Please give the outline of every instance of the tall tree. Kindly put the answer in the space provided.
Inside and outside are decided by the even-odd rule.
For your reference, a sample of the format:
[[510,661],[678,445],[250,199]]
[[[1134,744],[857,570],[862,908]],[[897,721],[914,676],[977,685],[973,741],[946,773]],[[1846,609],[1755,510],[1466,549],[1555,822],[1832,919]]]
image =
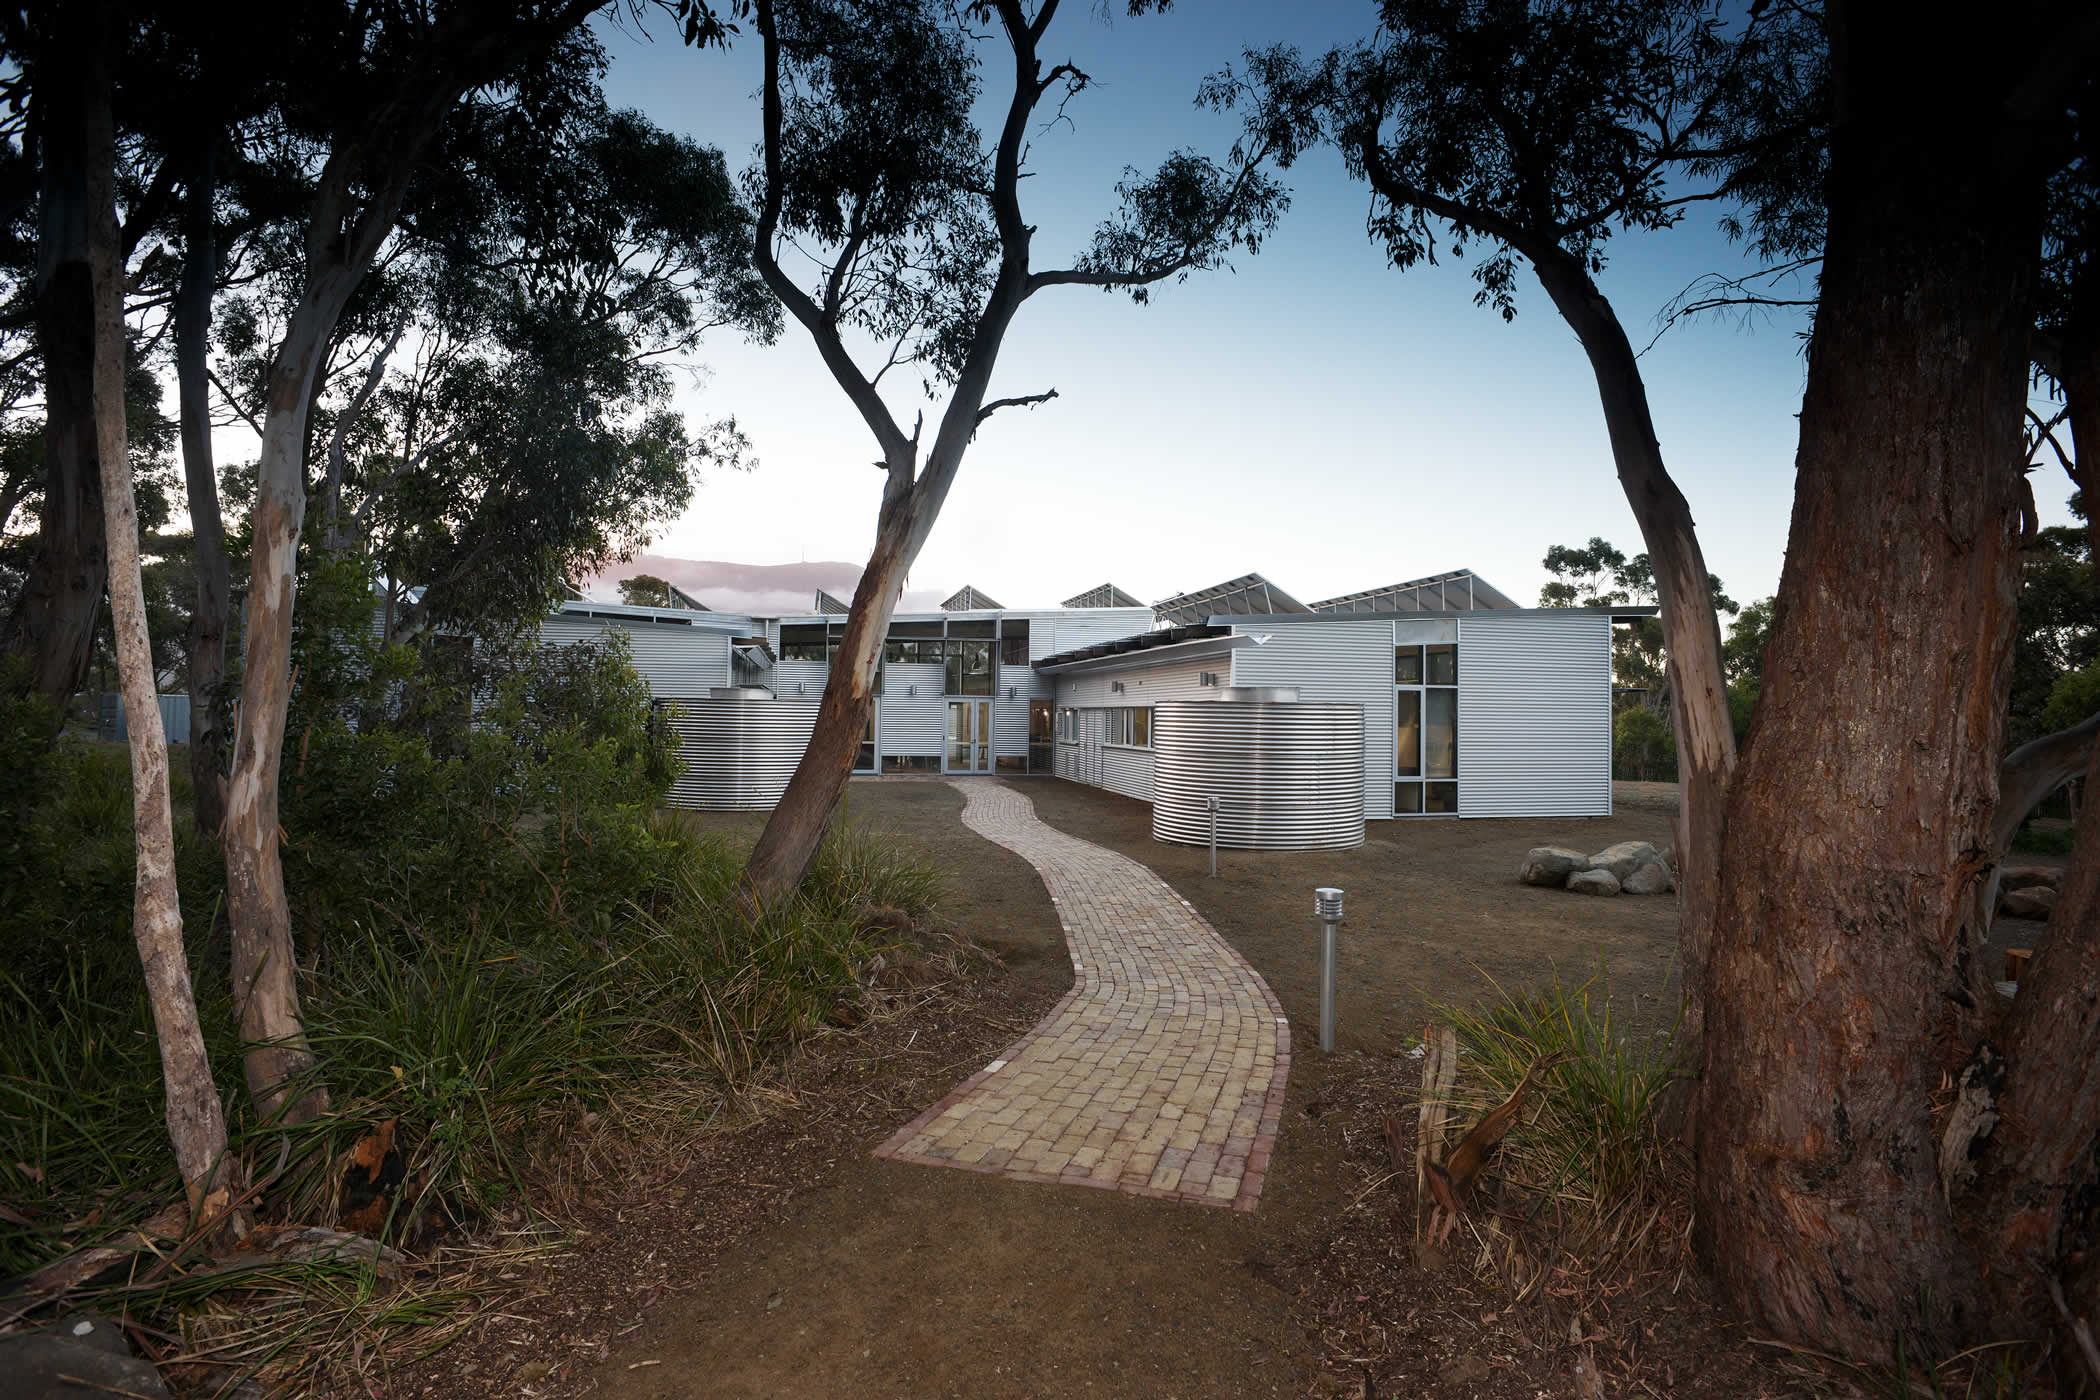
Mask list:
[[106,536],[112,621],[130,737],[136,864],[133,927],[159,1043],[167,1123],[195,1227],[238,1206],[239,1164],[228,1152],[223,1111],[211,1072],[189,975],[177,888],[166,738],[161,725],[139,559],[139,530],[128,447],[124,268],[115,200],[116,150],[112,66],[120,40],[117,4],[98,0],[69,7],[54,22],[54,38],[68,49],[78,87],[48,90],[47,134],[74,125],[61,144],[84,163],[79,175],[88,212],[91,317],[85,332],[91,351],[91,403]]
[[1207,87],[1213,102],[1249,111],[1249,133],[1272,133],[1287,152],[1324,139],[1375,193],[1371,230],[1399,269],[1436,259],[1442,230],[1457,256],[1478,245],[1476,302],[1513,318],[1519,265],[1527,265],[1590,359],[1619,477],[1642,533],[1660,601],[1681,786],[1678,839],[1687,967],[1701,965],[1713,905],[1724,796],[1737,756],[1721,662],[1721,633],[1690,505],[1665,466],[1635,350],[1598,280],[1613,233],[1670,228],[1698,204],[1757,195],[1749,228],[1767,253],[1792,252],[1798,187],[1773,177],[1814,149],[1816,68],[1812,29],[1795,7],[1752,7],[1751,17],[1731,30],[1714,0],[1382,0],[1379,38],[1309,64],[1288,48],[1248,54],[1245,74],[1222,74]]
[[[1255,250],[1287,201],[1261,167],[1270,153],[1261,142],[1242,144],[1224,166],[1188,151],[1170,156],[1153,175],[1126,179],[1121,214],[1100,227],[1090,250],[1066,268],[1035,270],[1021,198],[1031,128],[1046,101],[1061,111],[1091,80],[1069,61],[1046,66],[1040,54],[1059,0],[985,0],[962,14],[926,0],[756,0],[757,27],[764,47],[762,164],[757,173],[757,258],[767,283],[815,343],[830,373],[877,440],[884,479],[874,547],[859,580],[810,744],[749,858],[744,887],[759,902],[775,900],[800,883],[843,790],[862,737],[877,667],[904,578],[933,527],[970,443],[995,411],[1049,401],[1055,389],[993,399],[990,387],[1005,335],[1026,300],[1048,287],[1125,289],[1141,300],[1153,285],[1218,265],[1233,249]],[[883,376],[903,363],[951,386],[929,442],[922,445],[923,416],[908,433],[879,392]],[[1001,49],[1012,85],[989,147],[971,124],[979,89],[979,45]],[[816,248],[813,284],[806,286],[780,265],[787,246]],[[881,358],[867,370],[848,346],[849,335],[877,341]]]
[[7,650],[30,660],[30,685],[53,701],[61,715],[85,679],[106,576],[93,403],[93,379],[90,160],[80,146],[86,128],[55,114],[57,107],[77,100],[89,56],[68,40],[62,5],[35,7],[17,40],[28,75],[30,119],[27,139],[36,151],[38,202],[35,269],[31,295],[45,400],[43,504],[37,547],[7,626]]
[[338,322],[391,232],[412,179],[446,118],[467,93],[502,80],[520,64],[546,52],[599,7],[600,0],[541,0],[502,6],[490,0],[424,0],[403,6],[331,8],[313,24],[294,70],[332,75],[314,92],[288,86],[286,101],[293,124],[311,132],[325,153],[305,222],[303,257],[294,304],[269,363],[264,394],[243,653],[240,731],[232,761],[223,838],[232,933],[233,991],[248,1049],[244,1064],[251,1094],[261,1111],[297,1120],[324,1106],[318,1089],[291,1101],[293,1082],[314,1063],[299,1019],[296,961],[278,842],[278,783],[290,686],[289,664],[299,545],[305,515],[310,408]]
[[[2016,5],[1961,33],[1917,24],[1899,5],[1863,3],[1832,10],[1833,102],[1827,245],[1802,418],[1795,505],[1751,743],[1730,795],[1707,995],[1698,1191],[1701,1240],[1720,1278],[1741,1306],[1780,1334],[1865,1357],[2030,1333],[2047,1314],[2040,1285],[2069,1263],[2100,1115],[2088,950],[2100,836],[2087,832],[2067,877],[2060,927],[2004,1026],[1997,1026],[1974,891],[1989,876],[2026,489],[2021,434],[2047,178],[2063,159],[2072,89],[2093,64],[2100,24],[2074,6]],[[1959,1083],[1965,1111],[1942,1118],[1942,1084]]]

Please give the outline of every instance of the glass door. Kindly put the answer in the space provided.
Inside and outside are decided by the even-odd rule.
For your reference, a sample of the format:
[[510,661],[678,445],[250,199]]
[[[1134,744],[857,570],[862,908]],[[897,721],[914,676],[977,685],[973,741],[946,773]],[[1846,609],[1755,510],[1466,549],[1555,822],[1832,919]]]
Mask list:
[[945,771],[951,773],[989,773],[991,761],[991,703],[987,701],[950,701],[945,752]]

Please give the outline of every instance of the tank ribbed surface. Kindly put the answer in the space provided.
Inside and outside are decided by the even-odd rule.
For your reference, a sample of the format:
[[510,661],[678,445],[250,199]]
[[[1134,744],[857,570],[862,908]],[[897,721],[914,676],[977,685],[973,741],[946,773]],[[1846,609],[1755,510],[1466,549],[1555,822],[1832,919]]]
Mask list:
[[711,698],[671,701],[671,727],[678,736],[685,769],[666,799],[673,806],[697,810],[766,810],[776,806],[805,751],[815,725],[820,702],[767,699]]
[[1218,845],[1238,849],[1326,849],[1359,846],[1364,840],[1364,719],[1358,706],[1292,702],[1190,701],[1154,705],[1153,835],[1162,841],[1207,845],[1211,828],[1207,798],[1219,797]]

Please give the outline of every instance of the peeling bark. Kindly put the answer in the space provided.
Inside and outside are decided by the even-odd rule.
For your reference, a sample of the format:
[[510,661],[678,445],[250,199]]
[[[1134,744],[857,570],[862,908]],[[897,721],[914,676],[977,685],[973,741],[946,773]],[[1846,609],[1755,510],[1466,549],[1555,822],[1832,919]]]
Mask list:
[[1828,244],[1801,425],[1795,502],[1759,705],[1760,740],[1743,755],[1729,796],[1709,973],[1697,1193],[1700,1244],[1732,1302],[1774,1334],[1867,1361],[1889,1359],[1895,1346],[1942,1356],[1984,1330],[1986,1283],[1940,1189],[1934,1096],[1968,1058],[1989,1000],[1974,896],[1988,866],[2019,580],[2021,430],[2044,179],[2033,130],[2005,117],[2004,98],[2027,50],[2024,12],[1982,32],[1925,26],[1892,4],[1832,10],[1839,119],[1833,135]]

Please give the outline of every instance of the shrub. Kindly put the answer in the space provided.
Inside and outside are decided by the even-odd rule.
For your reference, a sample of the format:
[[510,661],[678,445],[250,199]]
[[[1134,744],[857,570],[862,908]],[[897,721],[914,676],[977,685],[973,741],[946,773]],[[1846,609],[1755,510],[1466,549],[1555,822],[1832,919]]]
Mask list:
[[1628,1200],[1645,1197],[1671,1168],[1677,1149],[1662,1123],[1665,1093],[1685,1072],[1672,1027],[1641,1026],[1615,1014],[1607,977],[1602,968],[1594,979],[1570,989],[1557,974],[1549,987],[1529,995],[1504,992],[1483,1008],[1435,1005],[1435,1013],[1454,1027],[1468,1068],[1459,1085],[1460,1107],[1477,1117],[1505,1100],[1541,1056],[1559,1057],[1526,1107],[1524,1122],[1506,1137],[1496,1158],[1498,1173],[1524,1188],[1575,1206],[1583,1214],[1601,1217]]
[[1641,781],[1674,781],[1676,777],[1676,744],[1669,726],[1659,715],[1643,706],[1636,705],[1618,711],[1614,719],[1613,775],[1615,779]]

